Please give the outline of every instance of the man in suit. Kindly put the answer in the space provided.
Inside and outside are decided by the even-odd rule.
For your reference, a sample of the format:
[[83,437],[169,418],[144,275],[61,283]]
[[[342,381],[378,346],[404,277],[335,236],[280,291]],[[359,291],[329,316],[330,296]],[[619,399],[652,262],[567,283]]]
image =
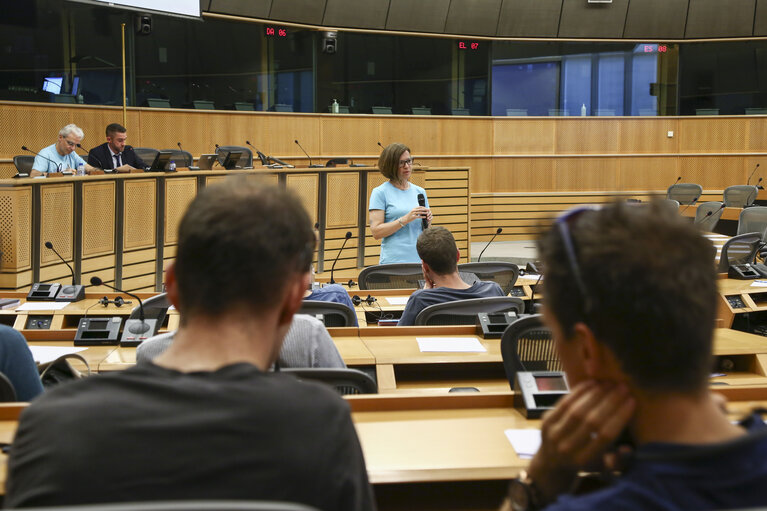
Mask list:
[[103,169],[108,170],[112,169],[117,172],[126,173],[136,169],[143,169],[147,166],[136,153],[131,146],[126,146],[127,136],[127,129],[118,123],[112,123],[107,126],[106,131],[106,142],[98,146],[91,149],[88,156],[88,163],[92,166]]

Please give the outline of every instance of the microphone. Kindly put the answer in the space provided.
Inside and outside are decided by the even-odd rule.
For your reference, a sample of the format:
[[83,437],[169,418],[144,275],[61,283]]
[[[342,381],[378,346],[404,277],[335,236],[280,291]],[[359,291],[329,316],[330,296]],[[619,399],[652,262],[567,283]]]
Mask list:
[[680,215],[687,209],[691,206],[697,203],[699,197],[695,197],[692,201],[679,211]]
[[762,179],[764,178],[760,177],[755,186],[758,188],[756,189],[764,189],[764,187],[759,184],[764,180]]
[[335,259],[331,268],[331,275],[330,284],[335,284],[334,275],[334,269],[337,262],[340,256],[340,255],[349,239],[353,236],[351,231],[347,231],[344,242]]
[[85,291],[84,290],[84,286],[76,284],[75,272],[71,266],[56,250],[50,241],[46,241],[44,244],[45,248],[52,250],[58,257],[69,269],[72,275],[72,286],[62,286],[62,288],[56,296],[56,301],[66,301],[75,302],[84,298]]
[[747,181],[747,185],[750,184],[750,180],[756,172],[761,164],[757,163],[754,169],[749,176],[748,180]]
[[299,146],[309,160],[309,168],[324,168],[324,165],[318,164],[312,164],[312,159],[309,155],[301,145],[297,139],[293,141],[295,142],[295,144]]
[[723,202],[718,209],[710,211],[709,211],[702,217],[694,222],[694,224],[697,224],[702,222],[707,218],[711,216],[715,213],[716,213],[725,208],[725,204]]
[[377,143],[378,147],[379,145],[382,149],[386,149],[385,148],[381,143],[379,140]]
[[287,168],[295,168],[295,166],[287,163],[275,157],[269,156],[268,155],[267,160]]
[[76,146],[86,152],[89,159],[92,156],[98,163],[100,168],[103,170],[105,167],[103,163],[95,154],[91,154],[89,150],[85,148],[80,144],[78,143]]
[[181,151],[183,151],[182,144],[179,142],[177,142],[177,145]]
[[256,151],[256,153],[262,165],[267,165],[268,163],[268,158],[247,140],[246,141],[246,145],[247,145]]
[[681,181],[682,177],[683,176],[679,176],[672,186],[672,187],[674,186]]
[[[419,193],[417,197],[419,206],[425,207],[425,199],[424,195]],[[429,226],[428,220],[426,218],[422,218],[422,230],[426,230]]]
[[91,286],[105,286],[120,293],[126,294],[138,301],[139,315],[139,319],[129,319],[126,321],[121,342],[141,340],[151,337],[155,333],[157,320],[153,319],[146,320],[144,310],[143,303],[137,295],[120,289],[105,283],[99,277],[95,276],[90,279]]
[[486,249],[487,249],[498,234],[502,233],[502,229],[503,228],[499,227],[488,243],[486,245],[481,252],[476,262],[480,262],[483,254]]
[[56,162],[34,151],[33,151],[25,146],[20,147],[24,151],[26,151],[41,157],[42,158],[52,163],[56,166],[57,170],[60,174],[61,170],[62,172],[61,163]]

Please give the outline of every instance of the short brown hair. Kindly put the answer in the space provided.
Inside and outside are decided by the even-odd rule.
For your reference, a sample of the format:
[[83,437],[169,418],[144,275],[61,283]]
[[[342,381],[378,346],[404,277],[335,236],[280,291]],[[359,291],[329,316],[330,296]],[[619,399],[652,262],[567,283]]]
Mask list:
[[[544,300],[567,338],[572,336],[575,323],[584,322],[593,331],[597,340],[607,346],[617,358],[623,370],[639,388],[650,391],[695,393],[707,387],[712,358],[712,342],[717,300],[717,292],[713,245],[691,224],[659,201],[652,204],[629,205],[620,201],[599,210],[589,210],[572,217],[565,225],[555,225],[544,234],[537,245],[545,267]],[[565,227],[571,235],[574,258],[569,257],[565,242]],[[575,277],[575,264],[581,276],[582,289]]]
[[410,148],[401,143],[391,143],[384,149],[379,157],[378,163],[378,167],[381,173],[390,181],[397,181],[399,174],[399,163],[401,155],[405,152],[410,152]]
[[127,129],[123,126],[117,123],[110,123],[106,128],[106,137],[113,137],[117,133],[126,133]]
[[419,256],[433,271],[439,275],[448,275],[457,271],[457,265],[458,249],[454,238],[450,231],[441,226],[434,226],[425,230],[419,235],[416,246]]
[[286,283],[292,275],[309,272],[316,240],[309,217],[298,198],[291,192],[272,186],[261,185],[238,176],[205,188],[190,204],[179,225],[176,271],[179,294],[179,309],[183,316],[199,315],[213,317],[233,308],[246,306],[254,310],[270,308],[284,292]]

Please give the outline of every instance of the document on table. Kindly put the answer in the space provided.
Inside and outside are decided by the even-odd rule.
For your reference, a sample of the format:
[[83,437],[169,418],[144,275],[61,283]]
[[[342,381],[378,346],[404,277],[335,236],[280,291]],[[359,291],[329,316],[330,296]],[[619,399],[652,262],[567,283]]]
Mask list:
[[767,280],[756,280],[752,282],[751,287],[767,287]]
[[68,306],[71,302],[52,302],[48,301],[42,302],[27,301],[15,309],[18,311],[44,311],[61,310]]
[[447,337],[416,337],[421,352],[475,352],[479,353],[487,351],[477,338]]
[[30,345],[29,348],[32,353],[34,361],[38,364],[45,364],[51,362],[64,355],[76,353],[86,350],[88,348],[80,347],[70,347],[50,346]]
[[520,459],[529,459],[533,457],[540,447],[541,441],[541,431],[537,429],[507,429],[504,432]]
[[387,302],[391,305],[395,306],[406,305],[409,298],[410,297],[404,296],[393,296],[391,297],[386,297]]

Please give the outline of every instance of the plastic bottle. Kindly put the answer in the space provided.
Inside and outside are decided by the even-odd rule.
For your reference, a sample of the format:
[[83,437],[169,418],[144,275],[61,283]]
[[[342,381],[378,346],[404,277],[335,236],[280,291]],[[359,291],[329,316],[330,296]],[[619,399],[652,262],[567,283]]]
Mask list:
[[581,116],[586,116],[587,114],[587,110],[585,104],[586,103],[583,103],[581,109]]
[[76,175],[81,176],[87,175],[86,174],[83,163],[78,163]]
[[174,160],[171,160],[169,164],[169,171],[171,172],[175,172],[176,170],[176,164]]
[[331,104],[331,109],[332,113],[336,114],[339,113],[339,104],[336,99],[333,99],[332,106]]

